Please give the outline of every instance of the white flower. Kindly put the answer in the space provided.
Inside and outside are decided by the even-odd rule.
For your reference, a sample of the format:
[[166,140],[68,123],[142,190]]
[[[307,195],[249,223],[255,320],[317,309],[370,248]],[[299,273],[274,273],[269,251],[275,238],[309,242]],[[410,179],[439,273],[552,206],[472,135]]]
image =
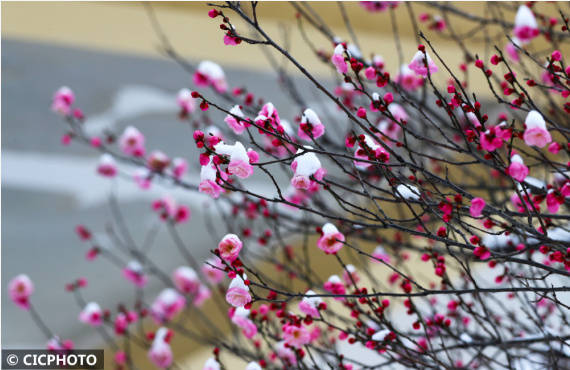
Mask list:
[[418,189],[414,186],[405,184],[399,184],[396,189],[400,196],[405,199],[419,200],[420,198],[420,193]]

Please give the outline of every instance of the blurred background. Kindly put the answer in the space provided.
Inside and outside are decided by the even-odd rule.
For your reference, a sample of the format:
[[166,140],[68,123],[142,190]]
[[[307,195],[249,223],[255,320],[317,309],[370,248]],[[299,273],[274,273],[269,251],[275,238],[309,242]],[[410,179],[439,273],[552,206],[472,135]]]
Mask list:
[[[223,66],[230,87],[245,86],[274,103],[282,116],[292,117],[291,105],[277,84],[273,67],[259,47],[250,45],[224,46],[219,21],[209,18],[207,3],[148,3],[2,2],[2,284],[19,273],[27,273],[35,283],[36,289],[32,300],[51,329],[63,339],[71,338],[81,347],[100,345],[100,338],[77,321],[79,308],[64,288],[64,284],[80,277],[87,277],[90,284],[85,296],[105,306],[119,300],[135,299],[130,283],[118,277],[121,271],[103,261],[91,263],[84,259],[86,248],[72,231],[77,224],[85,224],[94,230],[103,229],[110,219],[109,194],[115,194],[136,240],[141,242],[156,223],[156,216],[150,212],[150,203],[167,190],[158,185],[148,192],[141,192],[128,181],[119,180],[111,182],[96,175],[97,153],[81,145],[62,146],[60,142],[64,129],[60,118],[49,110],[53,91],[64,84],[76,92],[76,105],[82,108],[88,119],[86,125],[94,130],[105,125],[116,127],[118,132],[128,125],[136,125],[147,137],[149,150],[167,148],[170,157],[182,156],[188,159],[194,172],[198,167],[191,129],[178,120],[175,96],[180,88],[191,87],[191,76],[161,52],[160,39],[149,18],[149,6],[173,47],[193,64],[207,58]],[[288,40],[292,55],[312,73],[331,82],[330,71],[312,53],[298,31],[294,8],[286,2],[260,3],[259,16],[263,28],[278,41]],[[377,53],[384,56],[389,71],[394,75],[399,65],[389,12],[368,14],[358,3],[345,3],[345,7],[365,56]],[[27,313],[15,308],[2,288],[2,348],[42,348],[47,340],[31,321]],[[183,229],[183,238],[193,241],[190,247],[200,261],[217,238],[207,234],[201,213],[204,198],[180,193],[178,197],[192,209],[192,220]],[[395,15],[406,63],[416,51],[417,43],[406,7],[401,4]],[[313,3],[314,8],[336,34],[344,40],[349,37],[338,3]],[[180,257],[173,251],[169,236],[159,233],[150,257],[167,271],[178,265]],[[449,41],[436,39],[440,53],[455,71],[464,58]],[[462,10],[475,15],[485,11],[481,3],[461,3]],[[315,44],[323,48],[333,47],[313,30],[306,28]],[[437,12],[424,4],[412,4],[416,16],[423,11]],[[473,25],[461,20],[453,26],[459,31],[468,31]],[[288,70],[301,81],[297,72],[290,65]],[[484,81],[473,80],[472,85],[483,86]],[[482,48],[481,44],[473,43],[472,51]],[[307,92],[307,101],[315,98]],[[184,348],[186,354],[194,348]]]

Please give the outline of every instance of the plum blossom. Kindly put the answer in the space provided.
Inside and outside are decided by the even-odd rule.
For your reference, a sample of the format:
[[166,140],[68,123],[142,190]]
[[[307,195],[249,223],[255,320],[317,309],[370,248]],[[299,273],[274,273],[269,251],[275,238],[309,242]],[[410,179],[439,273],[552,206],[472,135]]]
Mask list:
[[401,66],[399,73],[396,76],[395,80],[404,90],[409,91],[414,91],[423,85],[423,78],[416,75],[416,73],[405,64]]
[[200,288],[201,283],[195,270],[187,266],[180,266],[173,272],[172,276],[172,280],[176,288],[181,292],[185,294],[196,294]]
[[202,306],[204,302],[210,298],[212,293],[210,289],[206,286],[203,284],[201,284],[196,295],[194,297],[192,302],[194,306],[198,307]]
[[80,313],[79,320],[84,323],[93,327],[99,327],[103,322],[103,312],[99,305],[95,302],[89,302]]
[[154,301],[151,307],[151,315],[157,324],[158,323],[169,321],[182,311],[186,304],[186,299],[174,289],[170,288],[166,288],[160,293]]
[[203,264],[202,268],[202,272],[207,281],[211,284],[219,284],[223,279],[225,275],[223,269],[224,271],[224,266],[221,261],[218,257],[214,257],[209,259]]
[[277,110],[271,102],[267,102],[269,103],[264,104],[261,110],[259,111],[257,116],[254,121],[258,126],[264,127],[268,129],[278,130],[281,125],[281,121]]
[[360,277],[354,265],[350,264],[349,264],[345,266],[345,270],[343,272],[342,278],[344,282],[347,286],[350,285],[356,284],[360,281]]
[[148,356],[152,363],[159,368],[164,369],[169,368],[173,361],[173,354],[169,343],[171,332],[167,328],[161,327],[155,332],[154,339],[148,353]]
[[244,282],[247,278],[244,273],[243,278],[239,277],[235,277],[231,282],[226,293],[226,301],[231,305],[235,307],[242,307],[251,302],[252,298],[249,292],[249,288]]
[[143,270],[143,266],[138,261],[134,260],[128,263],[126,267],[122,271],[123,275],[128,281],[132,282],[135,286],[140,287],[144,287],[146,284],[148,279]]
[[521,5],[518,9],[515,18],[515,26],[513,32],[516,37],[520,40],[524,42],[529,42],[540,34],[535,16],[530,9],[525,5]]
[[178,92],[177,99],[177,103],[181,110],[182,114],[186,115],[191,113],[195,110],[196,106],[196,99],[192,97],[192,93],[188,88],[183,88]]
[[492,152],[501,147],[504,141],[510,139],[511,135],[510,131],[507,129],[503,129],[507,122],[503,122],[496,126],[489,126],[485,132],[481,134],[480,142],[483,149]]
[[20,274],[15,277],[9,282],[8,287],[9,295],[12,301],[18,306],[23,309],[27,310],[30,308],[29,299],[34,290],[34,286],[31,280],[28,276],[24,274]]
[[[235,105],[229,110],[230,114],[227,115],[224,120],[227,124],[233,131],[237,135],[242,134],[245,130],[247,126],[244,119],[245,117],[239,105]],[[236,118],[236,116],[239,117],[240,118]]]
[[345,239],[344,235],[338,231],[338,229],[334,225],[330,223],[326,223],[322,228],[323,235],[318,239],[317,244],[318,248],[322,250],[327,254],[335,254],[343,247],[343,243]]
[[217,92],[223,93],[227,91],[227,84],[224,72],[222,68],[217,64],[213,62],[209,61],[202,61],[199,65],[193,77],[194,83],[198,86],[203,87],[212,86]]
[[482,198],[478,197],[471,199],[471,206],[469,211],[471,215],[471,216],[476,218],[481,216],[483,210],[486,204],[485,200]]
[[382,261],[388,264],[392,261],[389,255],[385,250],[382,245],[378,245],[374,250],[372,253],[372,255],[377,262]]
[[382,329],[384,330],[380,330],[373,334],[371,338],[374,341],[383,342],[391,332],[391,331],[387,329]]
[[283,334],[283,338],[286,344],[292,347],[296,348],[300,348],[306,344],[310,342],[311,338],[310,334],[306,327],[301,324],[296,325],[288,323],[282,326],[282,330]]
[[71,111],[71,107],[75,100],[75,96],[72,90],[68,86],[63,86],[55,92],[53,97],[51,109],[55,112],[63,116],[69,115]]
[[514,179],[519,182],[523,182],[529,173],[529,169],[524,163],[522,157],[518,154],[513,154],[511,157],[511,163],[508,168],[507,173]]
[[[217,182],[217,175],[218,171],[214,165],[213,160],[211,157],[209,163],[201,167],[200,178],[199,191],[210,196],[215,199],[219,197],[224,190]],[[224,175],[221,175],[222,179],[224,178]]]
[[119,139],[119,147],[124,154],[128,155],[138,157],[144,156],[145,152],[145,137],[137,128],[132,126],[127,126]]
[[[374,139],[369,136],[365,134],[364,137],[364,147],[360,141],[355,151],[355,158],[360,159],[367,161],[371,161],[375,159],[378,159],[383,162],[387,162],[390,158],[390,154],[380,145]],[[372,166],[374,164],[372,163],[355,160],[354,163],[357,167],[365,169]]]
[[[342,295],[346,294],[346,290],[344,285],[341,279],[336,275],[333,275],[329,277],[329,279],[324,284],[323,286],[325,290],[333,294]],[[334,299],[338,300],[342,300],[345,298],[341,297],[337,297]]]
[[257,333],[257,327],[254,322],[249,319],[250,310],[242,307],[237,307],[233,313],[231,319],[233,323],[242,329],[242,332],[246,338],[250,339],[254,337]]
[[319,118],[315,112],[311,109],[306,109],[303,114],[300,125],[298,131],[298,135],[301,139],[309,141],[312,139],[316,139],[323,135],[325,131],[325,126],[321,122]]
[[97,168],[97,172],[102,176],[111,178],[116,176],[118,171],[116,163],[112,155],[106,153],[101,155]]
[[226,155],[230,157],[230,161],[228,167],[228,173],[235,175],[243,179],[247,178],[253,174],[253,168],[250,163],[250,157],[248,153],[242,143],[238,141],[233,145],[228,145],[221,142],[214,147],[216,152],[219,154]]
[[517,38],[516,37],[512,37],[510,42],[506,44],[505,49],[506,54],[512,62],[519,63],[520,59],[518,48],[522,47],[522,42]]
[[291,185],[297,189],[309,189],[314,182],[310,177],[313,176],[317,180],[322,180],[325,173],[325,171],[315,153],[311,152],[305,152],[305,149],[313,149],[309,146],[305,146],[304,149],[298,149],[296,153],[298,155],[292,163],[291,167],[294,172],[294,176],[291,180]]
[[343,44],[338,44],[335,48],[332,56],[331,59],[332,62],[335,66],[339,74],[346,74],[348,70],[348,66],[344,56],[345,48]]
[[54,336],[48,340],[47,345],[46,343],[46,348],[51,351],[70,350],[74,349],[74,342],[68,339],[62,341],[58,336]]
[[528,114],[525,120],[526,128],[523,135],[523,138],[526,144],[530,146],[536,146],[541,148],[548,144],[552,141],[551,135],[546,128],[546,123],[543,117],[538,111],[532,110]]
[[313,290],[309,290],[304,294],[306,295],[299,303],[299,310],[305,314],[314,317],[319,317],[318,309],[320,304],[323,303],[321,297],[316,296],[310,297],[316,294]]
[[293,366],[297,365],[297,358],[294,351],[288,346],[285,345],[285,341],[281,341],[275,344],[275,351],[278,357],[283,361]]
[[151,153],[147,159],[147,167],[151,170],[155,172],[161,172],[169,166],[171,161],[169,157],[166,154],[159,150],[156,150]]
[[428,76],[428,70],[430,75],[438,71],[438,68],[429,56],[429,53],[418,50],[408,65],[408,67],[418,75],[423,76]]
[[188,164],[186,160],[186,159],[178,157],[173,159],[172,164],[172,174],[174,178],[179,180],[183,177],[186,172],[188,168]]
[[242,242],[237,235],[233,234],[226,234],[222,239],[218,245],[218,251],[221,258],[227,262],[230,263],[236,260],[243,246]]
[[213,358],[209,358],[204,365],[203,370],[220,370],[221,368],[220,364],[216,361],[216,359],[212,357]]

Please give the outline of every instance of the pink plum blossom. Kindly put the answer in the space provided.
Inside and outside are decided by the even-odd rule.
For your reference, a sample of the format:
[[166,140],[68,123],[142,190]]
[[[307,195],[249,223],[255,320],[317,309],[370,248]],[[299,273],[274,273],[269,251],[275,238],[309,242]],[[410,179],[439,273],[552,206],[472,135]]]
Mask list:
[[8,287],[9,295],[12,301],[18,306],[23,309],[27,310],[30,308],[29,299],[34,290],[34,286],[31,280],[28,276],[24,274],[20,274],[15,277],[9,282]]
[[552,141],[551,135],[546,128],[546,123],[544,119],[540,113],[532,109],[528,114],[525,120],[526,128],[523,135],[523,138],[526,144],[530,146],[536,146],[540,148],[544,147]]
[[226,301],[234,307],[242,307],[251,302],[252,298],[249,292],[249,287],[245,284],[244,279],[246,279],[245,274],[243,278],[239,277],[235,277],[231,282],[226,293]]
[[210,159],[209,163],[201,167],[200,178],[199,191],[210,196],[215,199],[219,197],[224,190],[217,182],[217,170],[215,167],[212,159]]
[[482,148],[487,151],[492,152],[501,147],[504,141],[510,139],[511,136],[510,131],[502,128],[506,123],[503,123],[496,126],[489,126],[485,132],[481,134],[480,140]]
[[324,301],[319,297],[310,297],[316,294],[313,290],[309,290],[304,294],[306,295],[299,303],[299,310],[305,314],[314,317],[319,317],[319,313],[318,311],[319,305]]
[[401,66],[399,73],[396,76],[395,80],[404,90],[409,91],[414,91],[423,85],[423,77],[418,76],[409,66],[405,64]]
[[219,284],[223,279],[225,275],[224,271],[224,267],[221,261],[218,257],[213,257],[208,260],[203,264],[202,268],[202,272],[210,284]]
[[515,26],[513,32],[516,37],[520,40],[524,42],[529,42],[540,34],[535,16],[529,8],[525,5],[521,5],[518,9],[517,13],[515,17]]
[[231,320],[232,322],[242,329],[242,332],[246,338],[250,339],[254,337],[258,332],[257,327],[254,322],[249,319],[250,310],[246,309],[242,307],[237,307],[233,313]]
[[382,261],[390,265],[391,259],[389,255],[381,245],[377,245],[372,254],[376,262]]
[[74,348],[74,342],[68,339],[66,340],[62,340],[57,336],[53,336],[55,337],[50,338],[46,344],[46,348],[51,351],[70,350]]
[[138,287],[144,287],[146,284],[148,279],[143,270],[143,266],[137,261],[134,260],[129,262],[122,272],[124,277]]
[[172,173],[173,177],[179,180],[183,177],[186,172],[188,168],[188,164],[186,160],[186,159],[178,157],[173,159],[172,164]]
[[332,62],[335,66],[339,74],[346,74],[348,70],[348,66],[344,56],[345,49],[344,45],[340,44],[338,44],[335,48],[332,56],[331,59]]
[[186,299],[174,289],[170,288],[166,288],[156,298],[151,306],[151,315],[157,324],[169,321],[182,311],[186,304]]
[[203,370],[220,370],[221,368],[220,364],[216,361],[216,359],[212,357],[207,360],[204,365]]
[[128,155],[138,157],[144,156],[145,152],[145,138],[143,134],[136,128],[132,126],[127,126],[119,139],[119,146],[122,152]]
[[148,353],[148,357],[153,364],[159,368],[164,369],[169,368],[173,361],[173,354],[169,342],[169,338],[171,334],[167,328],[162,327],[157,330],[155,334],[154,339]]
[[321,122],[319,118],[315,112],[311,109],[306,109],[303,114],[300,125],[298,131],[298,135],[301,139],[309,141],[312,139],[316,139],[323,135],[325,131],[325,126]]
[[237,235],[233,234],[226,234],[218,244],[218,251],[221,258],[227,262],[230,263],[236,260],[243,246],[242,242]]
[[54,94],[51,108],[55,112],[61,115],[65,116],[69,115],[71,111],[71,107],[75,100],[75,96],[73,92],[69,87],[63,86],[57,90]]
[[[323,286],[325,290],[331,293],[331,294],[342,295],[346,294],[346,290],[344,285],[341,279],[336,275],[333,275],[329,277],[329,279],[324,284]],[[344,297],[337,297],[334,299],[339,300],[344,300]]]
[[245,148],[241,142],[237,142],[233,145],[228,145],[221,142],[215,146],[215,151],[219,154],[226,155],[230,157],[230,161],[228,167],[228,173],[229,173],[243,179],[247,178],[253,174],[253,168],[250,163],[250,159]]
[[210,61],[202,61],[198,66],[193,78],[196,85],[202,87],[212,86],[217,92],[223,93],[227,91],[227,84],[224,72],[222,68],[217,64]]
[[233,131],[237,135],[241,135],[245,130],[247,126],[245,120],[244,121],[245,116],[241,110],[239,105],[236,105],[231,108],[229,112],[231,113],[226,116],[224,120],[227,124]]
[[347,286],[356,284],[360,281],[360,277],[356,269],[352,264],[347,264],[343,272],[342,278],[344,282]]
[[306,152],[305,149],[313,149],[309,146],[305,146],[304,149],[298,149],[296,154],[298,155],[292,163],[291,166],[294,172],[294,176],[291,180],[291,185],[297,189],[309,189],[314,181],[311,178],[311,176],[320,181],[325,174],[320,162],[315,153],[311,152]]
[[319,239],[317,243],[318,248],[322,250],[327,254],[335,254],[343,247],[343,243],[345,239],[344,235],[338,231],[338,230],[334,225],[330,223],[326,223],[322,228],[323,235]]
[[192,93],[189,89],[185,88],[183,88],[178,92],[177,99],[177,103],[181,110],[184,115],[191,113],[195,110],[196,106],[196,99],[192,97]]
[[519,182],[523,182],[527,176],[529,172],[529,168],[525,165],[521,156],[517,154],[511,155],[511,163],[507,169],[507,173],[514,179]]
[[101,155],[97,168],[97,172],[102,176],[111,178],[116,176],[118,171],[116,163],[113,157],[109,154],[105,153],[105,154]]
[[438,71],[438,68],[429,56],[427,52],[425,52],[418,50],[408,65],[408,67],[418,75],[423,76],[428,76],[428,70],[430,75]]
[[485,207],[486,203],[484,199],[479,197],[478,197],[471,199],[471,206],[469,211],[471,215],[471,216],[476,218],[481,216],[482,212]]
[[290,347],[286,345],[285,341],[281,341],[275,344],[275,351],[278,357],[287,364],[294,366],[297,364],[297,357],[294,352]]
[[84,308],[81,312],[79,316],[79,320],[84,323],[91,326],[96,327],[100,326],[103,322],[103,312],[100,307],[96,302],[89,302]]
[[147,159],[147,167],[151,170],[155,172],[161,172],[169,166],[171,161],[169,157],[166,154],[159,150],[156,150],[151,153]]
[[199,289],[201,284],[197,274],[194,269],[187,266],[182,266],[174,270],[172,277],[173,282],[177,289],[181,292],[185,294],[196,294]]
[[194,306],[198,307],[202,306],[204,302],[208,300],[211,296],[211,290],[206,286],[202,284],[198,287],[198,291],[194,297],[192,302]]
[[514,37],[512,39],[511,37],[511,42],[507,43],[505,47],[505,52],[506,54],[512,62],[518,63],[520,60],[519,52],[517,47],[521,47],[522,43],[518,38]]
[[368,135],[364,135],[364,147],[360,142],[356,148],[355,152],[354,157],[361,160],[355,160],[354,163],[357,167],[362,168],[369,168],[374,164],[369,162],[377,159],[383,162],[387,162],[390,158],[390,154],[375,140]]
[[287,323],[282,328],[284,342],[288,345],[295,348],[302,348],[304,345],[309,343],[311,339],[309,331],[301,324],[296,325]]

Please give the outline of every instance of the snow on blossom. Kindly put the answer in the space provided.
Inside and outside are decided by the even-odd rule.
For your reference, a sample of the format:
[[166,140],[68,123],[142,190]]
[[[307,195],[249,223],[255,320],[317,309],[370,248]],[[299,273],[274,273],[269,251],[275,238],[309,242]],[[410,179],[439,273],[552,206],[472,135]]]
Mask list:
[[[346,294],[346,290],[344,285],[342,281],[339,276],[335,275],[333,275],[329,277],[329,279],[324,283],[323,287],[326,291],[332,294],[338,295],[342,295]],[[335,297],[336,300],[344,300],[344,297]]]
[[246,127],[245,116],[242,111],[239,105],[235,105],[230,109],[230,113],[225,117],[224,121],[233,131],[237,135],[241,135],[245,131]]
[[219,197],[224,190],[217,182],[217,174],[218,172],[211,157],[209,163],[201,167],[200,178],[199,191],[210,196],[215,199]]
[[97,168],[97,172],[102,176],[111,178],[116,176],[118,171],[116,163],[112,155],[106,153],[101,155]]
[[224,71],[219,65],[213,62],[209,61],[201,61],[193,77],[194,83],[198,86],[203,87],[212,86],[217,92],[223,93],[227,91],[227,84]]
[[515,26],[513,32],[516,37],[520,40],[524,42],[528,42],[539,35],[540,33],[536,19],[530,8],[525,5],[521,5],[518,9],[515,18]]
[[408,67],[418,75],[423,76],[428,76],[428,70],[430,75],[438,71],[438,68],[432,60],[427,52],[425,52],[418,50],[408,65]]
[[86,305],[80,313],[79,318],[80,321],[88,325],[95,327],[100,326],[103,322],[103,312],[99,305],[95,302],[91,302],[86,304]]
[[374,256],[374,261],[378,262],[382,261],[390,265],[391,259],[389,255],[383,247],[382,245],[377,245],[373,252],[372,253],[373,258]]
[[234,324],[241,328],[244,336],[249,339],[253,338],[257,333],[257,327],[254,322],[250,319],[248,317],[251,311],[242,307],[237,307],[233,313],[231,320]]
[[343,247],[343,243],[345,239],[344,235],[338,231],[338,229],[334,225],[330,223],[326,223],[322,228],[323,235],[318,239],[317,244],[318,248],[322,250],[327,254],[335,254]]
[[169,338],[171,334],[167,328],[161,327],[156,332],[148,353],[148,357],[153,364],[159,368],[164,369],[169,368],[173,361],[173,354],[169,342]]
[[364,141],[365,147],[360,142],[356,148],[355,152],[354,157],[360,160],[354,160],[354,164],[359,168],[365,169],[372,166],[374,163],[359,161],[361,160],[368,161],[373,161],[375,158],[383,162],[387,162],[390,158],[390,154],[375,140],[369,136],[365,134],[364,137]]
[[252,298],[249,292],[249,288],[243,281],[248,278],[244,275],[243,278],[239,277],[235,277],[231,282],[226,293],[226,301],[231,305],[235,307],[242,307],[251,302]]
[[325,126],[321,122],[319,118],[315,112],[311,109],[306,109],[303,113],[300,125],[298,131],[298,135],[301,139],[309,141],[312,139],[316,139],[323,135],[325,131]]
[[[292,163],[291,166],[294,172],[294,176],[291,180],[291,185],[298,189],[309,189],[313,181],[310,177],[314,176],[315,179],[321,181],[326,171],[321,167],[321,163],[314,152],[306,152],[306,149],[314,149],[310,146],[306,146],[300,149],[295,153],[298,155]],[[300,153],[304,154],[299,155]]]
[[513,154],[511,157],[511,163],[507,169],[507,173],[514,179],[519,182],[523,182],[526,178],[529,173],[529,169],[524,163],[522,157],[518,154]]
[[372,335],[371,339],[375,341],[382,342],[387,339],[385,338],[392,332],[388,329],[384,329],[379,331],[378,331]]
[[540,148],[545,146],[552,141],[551,135],[546,128],[546,123],[543,117],[538,111],[532,110],[528,114],[525,120],[526,128],[523,135],[523,138],[526,144],[530,146],[536,146]]
[[253,168],[250,163],[250,158],[248,155],[248,153],[242,143],[238,141],[233,145],[228,145],[222,142],[218,143],[214,148],[217,153],[220,154],[229,156],[230,160],[228,167],[228,173],[234,175],[243,179],[247,178],[253,174]]
[[306,295],[299,303],[299,310],[305,314],[314,317],[319,317],[319,313],[318,311],[319,305],[323,302],[321,297],[316,296],[310,297],[316,294],[313,290],[309,290],[304,294]]
[[262,370],[262,368],[259,364],[258,362],[249,362],[246,366],[245,370]]
[[129,281],[138,287],[144,287],[146,284],[148,279],[143,270],[143,266],[137,260],[131,260],[127,265],[122,271],[123,276]]
[[170,288],[166,288],[158,295],[151,306],[151,315],[157,324],[169,321],[182,311],[186,304],[186,299],[174,289]]
[[342,278],[344,282],[347,286],[355,284],[359,282],[360,281],[360,277],[354,265],[350,264],[347,264],[344,271],[343,272]]
[[196,108],[196,99],[192,97],[192,93],[189,89],[185,88],[183,88],[178,92],[177,99],[177,103],[181,110],[183,114],[188,114],[193,112]]
[[138,157],[144,156],[145,152],[145,137],[136,127],[132,126],[125,127],[125,129],[119,139],[119,147],[123,153],[127,154],[126,155]]
[[53,97],[51,109],[55,112],[63,116],[68,116],[71,112],[71,107],[75,100],[75,96],[72,90],[68,86],[63,86],[55,92]]
[[338,44],[335,48],[333,54],[331,58],[331,60],[333,64],[336,68],[338,73],[341,74],[346,74],[348,70],[348,66],[344,56],[345,48],[343,44]]
[[423,77],[418,76],[409,66],[404,64],[401,67],[398,74],[396,75],[395,82],[399,84],[404,90],[409,91],[414,91],[423,85]]

